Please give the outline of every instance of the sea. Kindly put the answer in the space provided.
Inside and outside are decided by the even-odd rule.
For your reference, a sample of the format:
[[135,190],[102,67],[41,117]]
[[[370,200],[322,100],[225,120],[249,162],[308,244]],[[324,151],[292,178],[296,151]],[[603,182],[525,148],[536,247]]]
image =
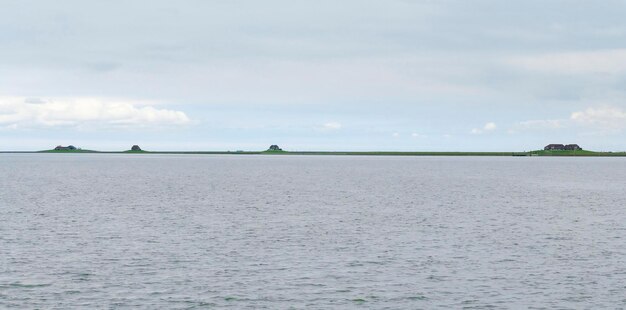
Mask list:
[[626,309],[626,162],[625,158],[362,156],[89,154],[0,154],[0,309],[490,309]]

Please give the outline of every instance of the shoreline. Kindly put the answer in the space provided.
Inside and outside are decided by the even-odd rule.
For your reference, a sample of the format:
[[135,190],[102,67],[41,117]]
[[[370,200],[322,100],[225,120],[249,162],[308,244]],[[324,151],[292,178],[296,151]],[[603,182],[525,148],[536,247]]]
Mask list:
[[581,151],[576,152],[564,151],[542,151],[520,152],[414,152],[392,151],[281,151],[277,152],[271,151],[180,151],[100,151],[87,150],[73,151],[61,151],[48,150],[44,151],[0,151],[0,154],[128,154],[137,155],[141,154],[150,155],[166,154],[177,155],[266,155],[273,156],[280,155],[284,156],[301,155],[308,155],[329,156],[333,155],[346,156],[473,156],[496,157],[626,157],[626,152],[603,152]]

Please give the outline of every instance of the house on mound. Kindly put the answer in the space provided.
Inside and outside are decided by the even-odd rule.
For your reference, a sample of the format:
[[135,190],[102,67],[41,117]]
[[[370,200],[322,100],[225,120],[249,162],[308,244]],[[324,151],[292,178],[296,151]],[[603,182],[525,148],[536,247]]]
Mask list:
[[54,148],[55,151],[73,151],[78,149],[75,146],[71,145],[70,145],[66,147],[60,145]]
[[575,144],[570,144],[566,145],[560,144],[550,144],[546,146],[545,145],[544,150],[582,150],[582,149],[579,145]]
[[569,145],[565,145],[564,150],[582,150],[582,149],[579,145],[575,144],[567,144]]

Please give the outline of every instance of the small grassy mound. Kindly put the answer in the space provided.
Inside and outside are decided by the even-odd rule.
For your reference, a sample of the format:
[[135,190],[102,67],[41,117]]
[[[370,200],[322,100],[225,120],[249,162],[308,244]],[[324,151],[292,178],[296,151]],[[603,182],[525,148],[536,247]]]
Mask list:
[[53,150],[46,150],[40,151],[38,152],[45,153],[97,153],[97,151],[91,150],[80,149],[72,150],[57,150],[51,149]]
[[281,150],[268,150],[261,152],[264,154],[284,154],[289,152],[282,150]]

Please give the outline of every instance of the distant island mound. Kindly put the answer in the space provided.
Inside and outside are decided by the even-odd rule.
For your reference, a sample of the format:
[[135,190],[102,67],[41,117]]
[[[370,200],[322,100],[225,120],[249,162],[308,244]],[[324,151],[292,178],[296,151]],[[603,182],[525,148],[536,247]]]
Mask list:
[[602,152],[597,152],[585,150],[577,144],[548,144],[541,150],[531,151],[529,156],[608,156],[623,155],[622,153]]
[[130,150],[125,151],[125,152],[130,153],[144,153],[147,151],[142,150],[140,146],[138,145],[133,145]]
[[41,152],[63,153],[92,153],[97,151],[89,150],[85,150],[81,148],[71,145],[65,146],[59,145],[54,148],[54,149],[42,151]]
[[286,153],[286,151],[285,151],[277,145],[270,145],[270,147],[265,151],[262,153]]
[[74,147],[76,146],[70,145],[66,147],[59,145],[53,149],[56,151],[72,151],[79,150],[81,149]]

